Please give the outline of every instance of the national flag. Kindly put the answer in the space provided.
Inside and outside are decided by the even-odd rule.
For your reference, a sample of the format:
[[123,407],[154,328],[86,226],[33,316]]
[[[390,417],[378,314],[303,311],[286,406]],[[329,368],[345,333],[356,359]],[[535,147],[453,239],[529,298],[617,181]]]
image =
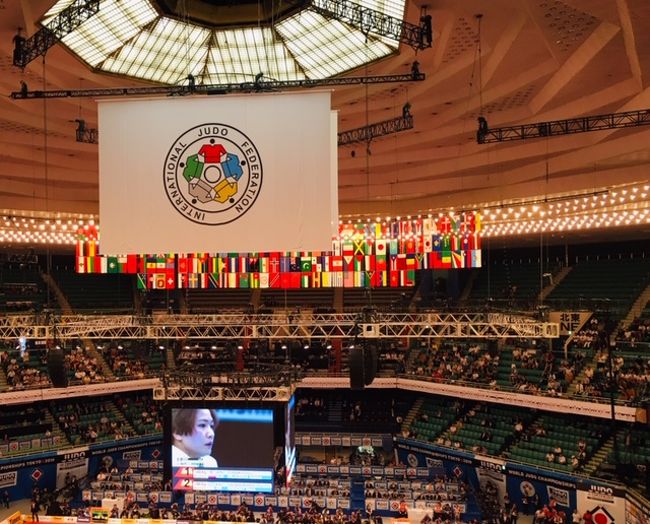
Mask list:
[[468,236],[469,245],[469,249],[480,249],[481,247],[481,234],[478,232],[474,232]]
[[263,289],[266,289],[270,287],[270,275],[267,273],[260,273],[259,276],[259,287]]
[[455,235],[459,233],[460,234],[462,217],[458,215],[454,214],[450,214],[451,229],[451,233]]
[[118,261],[117,257],[111,256],[108,257],[107,265],[107,269],[108,273],[119,273],[119,270]]
[[304,272],[301,274],[300,287],[303,288],[310,288],[311,286],[311,276],[312,276],[311,272]]
[[279,273],[281,269],[281,258],[279,254],[277,253],[272,253],[269,257],[269,271],[268,271],[270,274],[275,273]]
[[78,256],[76,260],[76,269],[77,273],[85,273],[86,271],[86,260],[84,256]]
[[354,247],[354,255],[365,255],[366,253],[367,248],[367,244],[364,237],[363,239],[356,239],[353,241]]
[[325,288],[329,288],[332,287],[331,282],[332,281],[330,272],[328,271],[324,271],[320,273],[320,275],[321,287]]
[[375,258],[375,269],[378,271],[386,271],[387,267],[387,257],[385,256],[377,255]]
[[351,240],[347,240],[342,242],[342,247],[341,251],[343,256],[349,256],[354,255],[355,247],[354,248],[354,244]]
[[240,272],[242,273],[239,273],[238,282],[238,286],[236,287],[243,288],[249,288],[250,286],[250,280],[249,273],[244,272]]
[[344,271],[343,274],[343,287],[350,287],[348,288],[354,287],[354,272],[352,271]]
[[151,275],[151,280],[153,289],[167,289],[167,275],[164,273],[155,273]]
[[342,272],[343,270],[343,258],[344,257],[336,255],[338,256],[332,256],[330,259],[331,272]]
[[451,220],[449,216],[448,215],[444,215],[439,218],[437,226],[438,232],[444,235],[445,234],[449,234],[451,231]]
[[379,239],[375,241],[374,246],[374,251],[377,256],[385,256],[387,252],[387,241],[384,239]]
[[259,272],[262,273],[269,273],[270,266],[269,263],[270,259],[267,257],[260,257],[259,260]]
[[336,239],[332,241],[332,254],[338,256],[342,255],[341,254],[341,241],[338,239]]
[[459,250],[454,250],[456,251],[452,251],[451,255],[452,259],[452,267],[455,268],[464,268],[465,266],[465,258],[463,252]]
[[258,272],[251,272],[249,278],[249,282],[250,288],[251,288],[255,289],[260,288],[260,273]]
[[142,258],[137,255],[130,254],[132,255],[127,255],[126,268],[126,273],[130,274],[134,274],[138,272],[138,263],[139,259],[142,260]]
[[365,256],[365,270],[368,271],[374,271],[376,268],[376,257],[373,255],[369,255]]
[[107,273],[108,271],[108,262],[107,257],[103,256],[95,256],[95,265],[94,272],[97,273]]
[[395,255],[399,253],[399,242],[397,238],[391,238],[388,243],[388,251],[390,255]]
[[231,289],[235,289],[239,287],[239,273],[235,272],[230,272],[226,274],[227,276],[227,283],[226,281],[227,288]]
[[471,251],[471,258],[472,262],[471,267],[475,268],[479,268],[482,267],[481,253],[481,249],[476,249]]
[[281,288],[281,277],[282,273],[277,272],[279,273],[270,273],[268,278],[269,282],[269,283],[268,287],[274,289]]
[[426,236],[431,237],[437,234],[437,228],[436,221],[432,218],[429,217],[422,220],[422,235],[426,237]]
[[195,289],[199,287],[199,281],[198,274],[196,273],[188,273],[187,276],[187,287],[193,289]]
[[390,272],[389,283],[390,281],[390,287],[399,287],[399,271],[395,270]]
[[138,273],[136,279],[137,289],[140,290],[146,290],[147,288],[147,275],[142,273]]
[[343,277],[344,273],[342,272],[334,272],[330,274],[331,287],[343,287]]
[[305,273],[307,272],[311,272],[313,263],[311,257],[301,257],[300,262],[301,266],[301,272]]
[[289,272],[295,273],[300,272],[301,272],[301,258],[299,257],[292,257],[290,260]]
[[361,272],[365,270],[364,266],[365,260],[365,256],[361,255],[355,255],[354,258],[354,271],[357,272]]
[[177,273],[177,288],[179,289],[183,289],[187,287],[187,278],[188,274],[186,273]]
[[461,237],[457,234],[452,234],[450,237],[450,250],[452,251],[456,251],[462,249],[461,242]]

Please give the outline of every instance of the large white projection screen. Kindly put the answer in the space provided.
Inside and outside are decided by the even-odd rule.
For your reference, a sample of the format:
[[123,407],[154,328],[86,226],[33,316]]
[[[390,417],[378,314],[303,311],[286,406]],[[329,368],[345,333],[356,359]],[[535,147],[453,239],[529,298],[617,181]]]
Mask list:
[[329,91],[304,93],[239,95],[235,96],[105,100],[99,102],[100,249],[103,254],[215,252],[316,251],[330,249],[337,202],[336,170],[332,163],[336,156],[336,134],[331,116]]

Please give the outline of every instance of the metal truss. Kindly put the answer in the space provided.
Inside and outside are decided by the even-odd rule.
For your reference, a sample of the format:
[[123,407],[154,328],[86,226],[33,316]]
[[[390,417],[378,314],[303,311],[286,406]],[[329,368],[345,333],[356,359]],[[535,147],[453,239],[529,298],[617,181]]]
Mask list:
[[396,133],[397,132],[408,130],[414,128],[413,118],[412,114],[376,123],[370,124],[366,126],[342,132],[338,134],[338,147],[360,142],[368,142],[375,138]]
[[180,386],[158,387],[153,389],[153,396],[154,400],[163,401],[178,400],[187,401],[221,400],[238,401],[271,401],[276,402],[280,401],[287,402],[291,397],[295,389],[295,385],[284,387],[229,387],[225,386],[221,387],[195,386],[187,385],[185,386]]
[[98,88],[94,89],[30,91],[24,90],[12,92],[10,96],[14,99],[73,98],[90,97],[90,98],[120,96],[155,95],[179,96],[193,94],[218,95],[239,92],[249,93],[254,92],[278,91],[286,89],[309,88],[327,86],[343,86],[365,84],[398,83],[421,81],[425,80],[425,74],[416,71],[409,74],[354,77],[343,77],[319,79],[291,80],[287,81],[261,80],[257,82],[246,82],[235,84],[211,84],[168,86],[157,86],[114,88]]
[[45,26],[38,30],[35,34],[16,45],[13,58],[13,65],[22,68],[39,56],[43,55],[60,40],[78,27],[98,12],[100,7],[100,0],[75,0],[57,15]]
[[382,314],[374,313],[369,317],[356,314],[317,314],[300,316],[282,315],[174,315],[155,317],[117,316],[50,316],[47,323],[43,322],[43,318],[19,316],[22,321],[10,321],[7,316],[0,325],[0,339],[16,339],[21,336],[59,340],[94,339],[151,339],[155,340],[176,339],[214,340],[219,339],[241,340],[259,338],[287,340],[292,339],[353,339],[360,336],[367,338],[441,338],[445,337],[462,338],[557,338],[559,334],[559,324],[542,322],[519,315],[504,315],[480,313],[426,313]]
[[634,127],[650,125],[650,110],[640,110],[592,116],[588,116],[572,119],[560,120],[497,128],[492,129],[488,127],[477,132],[477,142],[481,144],[565,135],[602,130]]
[[348,24],[359,29],[365,34],[372,33],[404,43],[416,49],[423,49],[431,47],[432,41],[431,22],[430,18],[423,17],[420,26],[405,21],[365,7],[357,3],[346,0],[312,0],[310,8],[327,18],[334,19]]

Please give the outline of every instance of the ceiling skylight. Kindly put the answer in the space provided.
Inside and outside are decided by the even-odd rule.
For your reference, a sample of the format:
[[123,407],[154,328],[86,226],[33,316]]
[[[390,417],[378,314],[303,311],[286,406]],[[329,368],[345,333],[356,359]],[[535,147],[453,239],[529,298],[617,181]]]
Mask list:
[[[399,42],[384,37],[365,34],[348,24],[326,18],[307,7],[300,12],[275,21],[274,25],[260,24],[237,27],[208,27],[191,21],[189,17],[177,19],[163,13],[154,0],[101,0],[99,11],[62,39],[63,43],[93,69],[164,84],[181,84],[191,72],[198,84],[213,84],[251,82],[260,72],[264,79],[294,80],[335,76],[397,52]],[[405,0],[358,0],[358,4],[396,18],[403,18]],[[71,4],[74,0],[60,0],[45,15],[41,23],[45,24]]]

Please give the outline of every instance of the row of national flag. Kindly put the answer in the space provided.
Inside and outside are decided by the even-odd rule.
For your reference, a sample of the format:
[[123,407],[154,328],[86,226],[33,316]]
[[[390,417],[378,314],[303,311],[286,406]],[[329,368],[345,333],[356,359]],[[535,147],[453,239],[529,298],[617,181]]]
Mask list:
[[200,254],[177,256],[175,265],[170,257],[145,257],[144,272],[138,272],[138,286],[142,289],[209,288],[272,288],[391,287],[413,286],[415,282],[415,271],[423,269],[455,269],[480,267],[481,250],[446,252],[432,252],[427,254],[371,255],[342,256],[330,255],[308,256],[284,256],[279,253],[262,253],[255,256],[237,256]]
[[456,269],[481,267],[480,217],[476,212],[393,221],[340,224],[338,237],[332,240],[332,251],[322,252],[206,253],[148,255],[140,254],[116,256],[100,255],[98,251],[99,233],[96,226],[86,226],[78,231],[76,270],[80,273],[122,273],[138,275],[138,286],[143,289],[208,288],[263,288],[396,287],[415,285],[415,271],[425,269]]

